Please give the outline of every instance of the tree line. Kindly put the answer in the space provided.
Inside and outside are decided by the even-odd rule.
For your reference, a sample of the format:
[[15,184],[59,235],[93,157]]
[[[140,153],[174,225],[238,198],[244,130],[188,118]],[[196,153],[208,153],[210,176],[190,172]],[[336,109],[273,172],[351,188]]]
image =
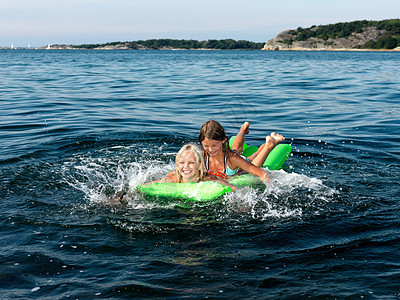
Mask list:
[[361,48],[372,49],[393,49],[400,46],[400,19],[389,19],[391,20],[375,21],[370,21],[364,20],[360,21],[346,22],[318,26],[314,25],[309,28],[305,28],[300,27],[295,30],[289,31],[294,37],[289,43],[296,41],[305,41],[311,38],[319,38],[324,40],[349,37],[353,33],[362,33],[366,27],[373,27],[379,30],[385,30],[386,32],[376,40],[371,40],[365,43]]
[[215,40],[215,39],[205,41],[191,40],[162,39],[150,39],[148,40],[144,40],[121,42],[112,42],[101,44],[85,44],[73,46],[74,48],[87,49],[92,49],[110,46],[122,45],[130,49],[169,49],[167,48],[176,49],[207,49],[230,50],[261,50],[265,43],[259,43],[242,40],[237,41],[232,39]]

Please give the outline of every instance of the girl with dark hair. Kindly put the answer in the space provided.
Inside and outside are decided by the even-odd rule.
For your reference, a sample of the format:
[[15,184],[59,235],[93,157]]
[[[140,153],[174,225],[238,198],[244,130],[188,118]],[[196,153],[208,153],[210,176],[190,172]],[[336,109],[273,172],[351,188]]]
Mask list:
[[244,135],[248,132],[249,124],[248,122],[243,124],[240,131],[232,145],[232,149],[229,148],[228,141],[224,128],[216,121],[210,120],[203,124],[200,130],[199,141],[203,149],[203,155],[205,163],[205,166],[209,174],[218,176],[225,179],[229,176],[234,175],[241,170],[243,170],[258,177],[265,182],[269,181],[269,178],[267,174],[261,167],[271,150],[280,142],[284,140],[284,136],[274,133],[266,137],[266,143],[261,146],[257,152],[247,159],[240,155],[243,147],[244,139]]

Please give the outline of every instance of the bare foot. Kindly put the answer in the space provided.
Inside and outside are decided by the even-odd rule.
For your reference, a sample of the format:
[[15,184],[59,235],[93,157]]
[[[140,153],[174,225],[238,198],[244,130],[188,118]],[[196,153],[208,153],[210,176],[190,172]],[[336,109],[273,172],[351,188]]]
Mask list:
[[273,145],[273,147],[274,147],[284,140],[286,139],[281,135],[274,132],[272,132],[271,135],[267,136],[266,139],[266,144],[269,145]]
[[270,135],[271,137],[275,139],[276,143],[277,144],[278,144],[286,139],[281,135],[277,133],[273,132]]
[[271,149],[277,145],[277,144],[276,140],[271,136],[270,135],[266,136],[266,141],[265,145],[268,147],[269,145],[270,149]]
[[249,132],[250,123],[249,122],[245,122],[241,127],[240,131],[244,132],[244,134],[248,134]]

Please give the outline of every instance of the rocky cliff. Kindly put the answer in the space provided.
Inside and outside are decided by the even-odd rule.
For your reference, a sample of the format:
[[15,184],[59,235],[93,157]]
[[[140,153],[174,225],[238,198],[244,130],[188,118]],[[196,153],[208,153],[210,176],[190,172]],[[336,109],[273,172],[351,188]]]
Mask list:
[[374,44],[375,46],[372,50],[377,50],[380,48],[376,46],[376,41],[392,39],[394,43],[394,47],[388,48],[382,45],[382,49],[400,51],[400,47],[396,47],[396,43],[398,37],[380,26],[364,26],[353,32],[348,32],[345,34],[339,34],[336,36],[333,34],[324,34],[321,38],[321,34],[317,34],[318,31],[321,32],[321,26],[313,26],[313,27],[305,29],[300,28],[296,30],[287,30],[280,33],[265,44],[262,50],[318,50],[335,51],[346,50],[367,50],[372,49],[367,46]]

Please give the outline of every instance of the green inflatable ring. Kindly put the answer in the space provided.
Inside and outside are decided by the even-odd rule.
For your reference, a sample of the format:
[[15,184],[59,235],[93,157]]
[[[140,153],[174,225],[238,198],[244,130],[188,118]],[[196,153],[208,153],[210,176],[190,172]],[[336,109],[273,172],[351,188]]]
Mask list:
[[[270,170],[279,170],[290,154],[292,150],[292,146],[288,144],[278,144],[269,154],[263,165],[264,168],[268,168]],[[258,151],[258,147],[244,143],[242,156],[248,157]],[[233,141],[236,136],[232,136],[229,142],[229,146],[232,147]]]
[[[197,202],[201,202],[205,203],[209,202],[213,202],[221,196],[232,191],[230,187],[213,181],[203,181],[205,182],[193,183],[155,183],[137,186],[137,190],[145,195],[158,198],[178,199],[178,202],[174,201],[179,206],[184,206],[189,203]],[[288,144],[279,144],[269,154],[263,166],[271,170],[279,170],[290,154],[292,150],[292,146]],[[238,187],[250,186],[261,183],[259,178],[250,174],[244,174],[231,177],[227,180],[232,184]],[[257,151],[258,147],[250,145],[247,145],[243,154],[247,156],[251,155]]]

